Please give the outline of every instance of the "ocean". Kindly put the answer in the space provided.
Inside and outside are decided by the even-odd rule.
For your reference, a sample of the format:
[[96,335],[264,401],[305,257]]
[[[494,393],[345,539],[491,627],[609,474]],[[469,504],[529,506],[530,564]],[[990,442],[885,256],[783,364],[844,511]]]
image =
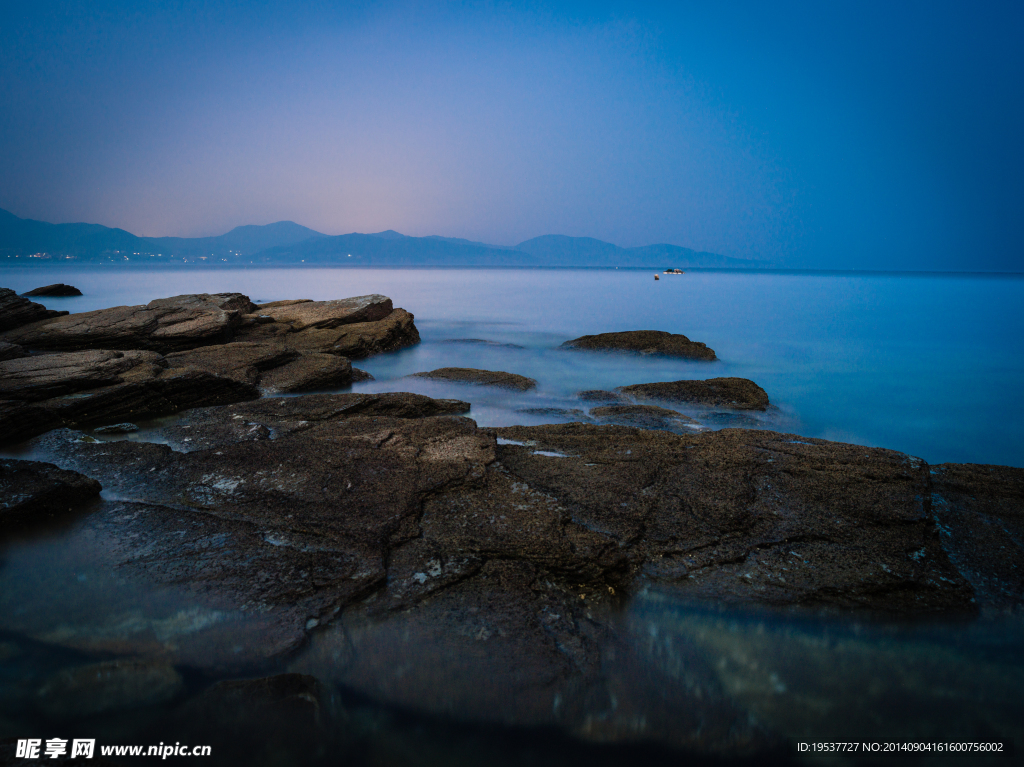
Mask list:
[[[338,268],[159,270],[55,268],[4,269],[0,285],[22,292],[58,280],[81,288],[83,297],[41,299],[49,307],[78,312],[192,292],[243,292],[258,302],[290,298],[331,299],[379,292],[414,314],[423,342],[416,347],[355,363],[377,379],[353,386],[354,390],[401,390],[468,399],[480,425],[536,424],[561,418],[522,410],[581,407],[575,392],[657,381],[734,376],[752,379],[766,390],[774,407],[762,420],[763,427],[809,436],[899,450],[933,463],[966,462],[1024,466],[1024,397],[1024,275],[921,273],[691,271],[654,280],[652,271],[628,269],[396,269]],[[715,349],[719,362],[697,362],[623,354],[581,353],[558,348],[564,341],[587,334],[640,329],[682,333]],[[470,367],[519,373],[538,380],[537,390],[518,396],[403,377],[439,367]]]

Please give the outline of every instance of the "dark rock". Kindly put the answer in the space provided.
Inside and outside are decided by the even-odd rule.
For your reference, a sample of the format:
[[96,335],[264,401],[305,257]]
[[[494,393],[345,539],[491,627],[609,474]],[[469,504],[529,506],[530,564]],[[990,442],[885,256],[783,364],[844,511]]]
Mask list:
[[983,602],[1000,608],[1017,607],[1024,601],[1024,505],[1024,469],[1007,467],[969,464],[942,464],[931,469],[932,490],[931,499],[932,511],[939,524],[942,545],[957,570],[970,583]]
[[769,403],[768,394],[755,383],[747,379],[731,377],[703,380],[687,380],[641,384],[619,387],[616,391],[638,399],[689,403],[714,407],[727,407],[739,410],[767,410]]
[[242,326],[236,333],[236,341],[271,341],[284,344],[304,353],[318,353],[333,354],[353,359],[361,359],[372,355],[395,350],[419,343],[420,339],[411,314],[402,309],[396,309],[380,320],[344,324],[328,328],[306,327],[300,331],[295,331],[292,325],[285,322],[272,321],[268,323],[258,322]]
[[[355,378],[349,358],[331,354],[306,353],[287,363],[262,374],[260,384],[261,391],[265,393],[292,393],[337,388],[349,385]],[[357,380],[367,380],[369,374],[364,374]]]
[[64,425],[60,418],[55,414],[39,404],[16,401],[0,400],[0,444],[8,444],[20,442]]
[[624,405],[633,404],[629,398],[615,392],[599,390],[587,390],[578,392],[576,396],[584,402],[597,402],[609,404],[622,404]]
[[27,354],[20,346],[6,342],[0,341],[0,361],[3,361],[23,357]]
[[153,352],[139,351],[89,350],[69,353],[43,354],[0,362],[0,398],[35,401],[125,382],[124,374],[141,365],[147,377],[154,377],[156,371],[166,366],[161,356]]
[[443,339],[437,343],[450,344],[461,343],[472,344],[476,344],[494,347],[518,349],[526,348],[518,344],[497,342],[484,339],[470,338],[460,338],[456,339]]
[[101,490],[100,483],[76,472],[61,469],[49,463],[11,459],[0,459],[0,520],[5,524],[15,521],[34,521],[42,517],[65,513],[80,505],[96,498]]
[[692,341],[683,335],[651,330],[644,330],[588,335],[562,343],[562,348],[569,348],[591,350],[603,350],[626,351],[679,357],[689,359],[713,361],[717,359],[715,352],[703,343]]
[[374,322],[384,319],[393,312],[392,300],[384,295],[374,294],[364,296],[326,301],[316,301],[302,300],[277,302],[256,306],[254,310],[259,315],[272,318],[275,322],[290,325],[293,332],[308,329],[331,329],[348,324]]
[[0,332],[9,331],[22,326],[42,320],[59,317],[69,313],[65,311],[50,310],[39,304],[17,295],[13,290],[6,288],[0,288]]
[[58,283],[34,289],[23,294],[26,296],[79,296],[83,295],[79,289],[73,286],[67,285],[62,283]]
[[141,420],[175,413],[192,408],[243,401],[257,398],[260,392],[251,385],[190,368],[164,371],[160,376],[140,381],[131,381],[47,400],[42,405],[68,426],[83,426]]
[[97,349],[147,349],[163,353],[230,341],[234,331],[251,304],[247,296],[235,293],[186,295],[155,300],[144,306],[123,306],[76,314],[38,322],[6,333],[5,340],[33,348],[56,350]]
[[96,427],[93,431],[99,434],[123,434],[135,432],[139,430],[139,427],[135,424],[128,422],[123,423],[113,424],[106,426]]
[[357,382],[375,380],[374,376],[363,370],[356,368],[352,368],[351,379],[352,383]]
[[499,371],[493,371],[465,368],[441,368],[432,371],[416,373],[412,376],[462,383],[469,383],[523,391],[535,388],[537,384],[535,380],[521,375]]
[[583,410],[574,408],[570,409],[553,407],[535,407],[531,408],[520,408],[517,412],[533,415],[557,418],[569,421],[590,422],[594,421]]
[[268,398],[221,407],[198,408],[187,412],[173,425],[162,430],[161,438],[177,449],[187,452],[220,447],[229,444],[280,437],[309,429],[319,424],[357,416],[385,416],[393,418],[420,418],[444,415],[456,415],[469,412],[470,403],[458,400],[436,399],[412,393],[344,393],[340,394],[320,394],[283,398]]
[[46,681],[36,696],[36,704],[46,716],[53,720],[68,720],[123,710],[162,704],[174,699],[184,690],[184,682],[179,673],[169,664],[147,660],[115,660],[67,669],[56,674]]
[[256,386],[260,382],[261,372],[279,367],[297,358],[299,353],[282,345],[273,343],[234,342],[203,347],[196,349],[168,354],[166,360],[170,369],[191,367]]
[[674,431],[689,431],[698,430],[702,427],[699,422],[683,414],[664,408],[646,405],[612,405],[593,408],[590,412],[591,416],[607,423],[613,423],[645,429],[660,429]]

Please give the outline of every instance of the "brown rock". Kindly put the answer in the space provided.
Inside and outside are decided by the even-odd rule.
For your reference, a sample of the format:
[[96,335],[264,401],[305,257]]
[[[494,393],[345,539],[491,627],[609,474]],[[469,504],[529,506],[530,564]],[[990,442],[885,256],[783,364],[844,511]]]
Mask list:
[[492,371],[464,368],[443,368],[430,371],[411,374],[415,377],[421,377],[461,383],[468,383],[493,386],[503,388],[524,391],[535,388],[537,384],[535,380],[521,375],[499,371]]
[[641,384],[619,387],[616,391],[637,399],[688,403],[713,407],[725,407],[740,410],[767,410],[769,403],[768,394],[755,383],[747,379],[730,377],[702,380],[687,380]]
[[647,355],[652,354],[672,356],[690,359],[713,361],[717,359],[715,352],[703,343],[692,341],[684,335],[651,330],[642,330],[588,335],[562,343],[562,348],[596,350],[632,351]]
[[166,358],[168,364],[171,369],[190,367],[206,371],[216,375],[244,382],[256,386],[260,381],[262,371],[273,369],[292,361],[300,355],[297,351],[275,343],[233,342],[168,354]]
[[7,332],[5,340],[33,348],[57,350],[94,349],[147,349],[163,353],[230,341],[234,330],[241,322],[241,313],[247,313],[251,303],[247,297],[240,294],[195,294],[155,300],[144,306],[124,306],[88,312],[47,320]]
[[79,296],[83,295],[79,289],[73,286],[68,285],[60,283],[32,289],[22,295],[29,296]]
[[600,390],[587,390],[578,392],[576,396],[584,402],[597,402],[609,404],[616,404],[629,405],[634,403],[629,398],[615,392]]
[[154,352],[138,351],[89,350],[78,352],[43,354],[0,362],[0,398],[30,401],[37,401],[89,389],[116,384],[124,381],[123,374],[146,362],[163,368],[163,358]]
[[96,481],[73,471],[66,471],[48,463],[10,459],[0,459],[0,523],[7,525],[14,521],[34,521],[42,517],[65,513],[75,507],[92,500],[99,495],[102,486]]
[[64,425],[57,415],[38,404],[19,401],[8,401],[0,400],[0,444],[11,444],[20,442]]
[[275,302],[271,304],[257,305],[254,310],[260,315],[270,317],[277,322],[291,325],[293,332],[308,329],[332,329],[342,325],[377,321],[383,319],[393,312],[392,300],[384,295],[375,294],[363,296],[327,301],[314,301],[304,300]]
[[6,288],[0,288],[0,332],[9,331],[16,328],[45,319],[58,317],[69,314],[65,311],[50,310],[39,304],[28,300],[17,295],[13,290]]
[[330,354],[308,353],[262,374],[260,381],[260,388],[263,393],[294,393],[317,390],[338,388],[349,384],[355,379],[350,361],[346,357]]
[[590,409],[590,415],[606,423],[612,423],[646,429],[657,429],[691,431],[702,428],[699,422],[685,415],[673,410],[649,405],[612,405]]
[[27,353],[18,345],[2,341],[0,341],[0,361],[19,358],[26,356]]

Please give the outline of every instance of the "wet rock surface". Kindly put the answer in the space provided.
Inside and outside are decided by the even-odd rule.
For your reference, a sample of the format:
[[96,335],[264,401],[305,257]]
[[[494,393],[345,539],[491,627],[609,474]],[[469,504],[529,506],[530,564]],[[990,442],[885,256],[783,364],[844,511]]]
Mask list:
[[57,296],[66,297],[83,295],[79,289],[73,286],[61,283],[58,283],[33,289],[23,294],[25,296]]
[[36,705],[50,718],[58,721],[92,716],[113,711],[161,704],[173,699],[184,691],[183,678],[170,664],[144,660],[116,660],[67,669],[49,678],[36,695]]
[[65,311],[48,310],[44,306],[17,295],[13,290],[6,288],[0,288],[0,332],[9,331],[25,325],[47,319],[59,317],[69,313]]
[[0,341],[0,361],[3,361],[23,357],[27,354],[22,347],[16,344]]
[[701,425],[698,421],[676,411],[655,406],[645,405],[612,405],[594,408],[589,411],[591,416],[605,423],[618,424],[646,429],[654,429],[685,432],[700,429]]
[[647,355],[663,355],[698,360],[713,361],[717,359],[715,352],[703,343],[692,341],[684,335],[652,330],[642,330],[588,335],[562,343],[562,347],[575,349],[636,352]]
[[525,391],[535,388],[537,384],[536,380],[516,374],[499,371],[492,371],[468,368],[442,368],[434,370],[412,374],[413,376],[454,382],[484,385],[520,391]]
[[636,399],[686,403],[714,407],[723,407],[741,410],[766,410],[770,404],[767,393],[754,382],[747,379],[731,377],[724,377],[705,380],[687,380],[640,384],[619,387],[616,391]]
[[63,514],[96,498],[101,490],[100,483],[76,472],[64,470],[50,463],[12,459],[0,459],[0,524],[6,526],[13,522],[37,522],[48,517]]

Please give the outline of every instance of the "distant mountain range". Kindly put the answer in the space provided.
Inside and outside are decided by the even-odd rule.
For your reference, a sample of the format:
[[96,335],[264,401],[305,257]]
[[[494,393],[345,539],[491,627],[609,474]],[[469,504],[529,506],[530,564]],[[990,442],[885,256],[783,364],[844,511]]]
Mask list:
[[391,230],[372,234],[326,235],[289,221],[260,226],[240,226],[221,236],[204,238],[138,237],[124,230],[95,224],[55,224],[20,218],[0,208],[0,264],[24,264],[29,259],[73,261],[83,263],[250,265],[309,265],[504,266],[644,267],[660,269],[673,267],[738,268],[768,268],[764,262],[729,257],[667,244],[624,248],[592,238],[545,235],[511,246],[497,246],[461,239],[436,236],[410,237]]

